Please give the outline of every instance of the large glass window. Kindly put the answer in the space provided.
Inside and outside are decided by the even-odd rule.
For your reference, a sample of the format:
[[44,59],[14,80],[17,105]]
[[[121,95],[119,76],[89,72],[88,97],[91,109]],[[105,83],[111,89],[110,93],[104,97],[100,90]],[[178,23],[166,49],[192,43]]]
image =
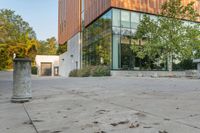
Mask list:
[[120,33],[121,28],[119,27],[112,27],[113,34],[119,34],[120,35],[121,31]]
[[83,13],[84,9],[84,0],[82,0],[82,4],[81,2],[82,6],[81,8],[83,9],[81,9]]
[[121,28],[121,34],[122,36],[125,35],[129,36],[131,32],[131,29],[125,28]]
[[136,29],[140,21],[140,14],[135,12],[131,12],[131,28],[132,28]]
[[[138,25],[144,14],[140,13],[123,10],[117,9],[113,9],[100,17],[95,21],[84,29],[83,34],[83,66],[92,65],[103,65],[112,66],[112,69],[116,69],[137,70],[153,70],[157,67],[155,64],[154,60],[150,60],[150,58],[146,57],[143,59],[139,59],[133,51],[132,49],[132,45],[136,45],[142,48],[143,41],[139,40],[135,37]],[[156,16],[150,15],[151,19],[157,20]]]
[[130,28],[130,12],[128,11],[123,11],[122,9],[121,14],[121,27],[123,27]]
[[84,29],[83,34],[84,35],[83,40],[83,67],[85,67],[89,65],[106,65],[110,67],[111,57],[111,36],[112,34],[111,21],[112,23],[111,18],[112,14],[111,11],[109,11],[94,22],[86,28]]
[[113,18],[112,25],[115,26],[120,27],[120,10],[117,9],[113,9]]

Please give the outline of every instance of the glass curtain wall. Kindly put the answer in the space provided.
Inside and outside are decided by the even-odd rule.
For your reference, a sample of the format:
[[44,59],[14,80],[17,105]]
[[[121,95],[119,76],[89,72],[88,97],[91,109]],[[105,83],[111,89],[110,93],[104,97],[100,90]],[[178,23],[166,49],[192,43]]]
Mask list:
[[[140,41],[135,38],[135,34],[137,30],[137,28],[144,14],[142,13],[135,12],[117,9],[112,9],[112,32],[113,36],[112,41],[112,69],[117,70],[148,70],[146,69],[151,70],[155,69],[154,62],[150,61],[148,57],[144,57],[146,58],[142,60],[138,58],[137,58],[135,54],[131,48],[131,45],[141,45],[141,41]],[[153,15],[148,15],[153,19],[158,19]]]
[[[138,45],[142,46],[144,40],[137,40],[135,36],[138,26],[144,15],[144,13],[130,11],[118,9],[113,8],[100,17],[83,30],[83,40],[82,53],[83,67],[94,65],[105,65],[110,67],[114,70],[166,70],[166,60],[159,60],[155,62],[149,59],[149,57],[145,57],[144,59],[139,59],[136,55],[131,48],[132,45]],[[146,14],[152,19],[157,20],[157,17],[154,15],[150,15]]]
[[118,69],[133,70],[138,65],[135,63],[138,63],[135,58],[135,56],[131,49],[131,44],[135,44],[136,41],[138,41],[134,39],[134,35],[136,31],[137,25],[139,24],[140,18],[140,14],[138,13],[128,11],[117,9],[112,9],[113,16],[112,17],[112,35],[113,33],[112,56],[113,62],[112,68],[114,69]]
[[99,18],[97,20],[87,27],[85,29],[83,33],[84,33],[83,44],[83,67],[94,65],[105,65],[110,67],[111,65],[111,51],[112,33],[111,23],[112,21],[112,14],[111,10]]

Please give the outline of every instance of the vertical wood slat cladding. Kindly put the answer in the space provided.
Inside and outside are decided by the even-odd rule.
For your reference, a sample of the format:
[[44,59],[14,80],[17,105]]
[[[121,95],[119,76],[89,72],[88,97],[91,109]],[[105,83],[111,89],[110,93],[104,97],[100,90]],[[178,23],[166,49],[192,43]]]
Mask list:
[[[159,13],[160,11],[161,5],[167,0],[84,0],[85,4],[84,5],[85,11],[84,9],[85,15],[85,26],[87,26],[88,25],[103,13],[110,8],[113,7],[130,10],[145,12],[155,14]],[[59,11],[58,20],[58,35],[59,43],[62,44],[69,40],[72,37],[77,33],[81,31],[81,0],[58,0],[59,4],[59,8],[58,13]],[[194,8],[197,9],[200,14],[200,1],[196,0],[182,0],[183,4],[185,5],[189,3],[190,2],[195,1],[195,3]],[[200,17],[199,20],[200,22]]]
[[81,0],[59,0],[59,8],[58,28],[58,39],[60,44],[62,44],[64,43],[72,37],[77,33],[80,32],[81,28]]
[[[111,7],[113,7],[125,9],[139,11],[149,13],[156,14],[160,12],[161,5],[167,0],[112,0],[111,3]],[[195,2],[194,7],[200,14],[200,1],[198,0],[182,0],[182,2],[185,6],[186,5],[191,2]],[[200,17],[198,20],[200,21]]]
[[[114,7],[123,9],[132,10],[149,13],[156,14],[158,14],[160,11],[161,5],[167,0],[85,0],[85,27],[98,17],[109,8]],[[189,2],[196,1],[194,6],[198,11],[200,14],[200,1],[196,0],[182,0],[183,4],[185,5],[189,3]],[[200,19],[199,20],[200,22]]]
[[85,16],[84,14],[85,18],[85,26],[86,26],[94,20],[104,12],[111,7],[111,0],[85,0]]

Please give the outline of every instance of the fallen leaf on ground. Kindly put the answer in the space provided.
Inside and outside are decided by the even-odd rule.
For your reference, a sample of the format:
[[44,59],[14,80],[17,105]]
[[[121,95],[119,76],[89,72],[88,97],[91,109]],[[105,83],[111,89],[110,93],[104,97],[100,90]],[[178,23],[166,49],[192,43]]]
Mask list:
[[135,123],[131,123],[129,126],[129,128],[136,128],[140,126],[138,123],[133,124]]

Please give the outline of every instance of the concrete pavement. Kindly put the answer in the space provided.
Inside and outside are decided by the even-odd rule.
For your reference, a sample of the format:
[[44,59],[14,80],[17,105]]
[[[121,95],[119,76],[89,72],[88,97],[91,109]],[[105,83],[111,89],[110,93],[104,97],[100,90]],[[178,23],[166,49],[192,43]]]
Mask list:
[[0,130],[4,133],[70,133],[200,133],[200,107],[199,103],[200,99],[200,80],[194,79],[156,78],[115,77],[89,78],[82,78],[42,77],[32,76],[33,101],[23,104],[18,104],[10,103],[10,99],[12,90],[12,73],[8,72],[0,72]]

